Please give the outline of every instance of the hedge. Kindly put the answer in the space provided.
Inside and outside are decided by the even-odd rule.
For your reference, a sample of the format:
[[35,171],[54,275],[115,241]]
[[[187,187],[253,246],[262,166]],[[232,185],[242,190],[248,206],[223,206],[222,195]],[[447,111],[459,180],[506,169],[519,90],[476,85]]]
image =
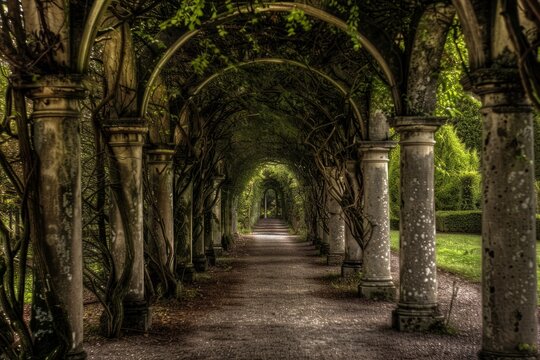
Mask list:
[[477,210],[469,210],[465,211],[440,211],[436,212],[436,230],[440,232],[446,232],[480,234],[481,232],[481,224],[482,222],[481,211]]
[[[477,210],[470,211],[436,211],[436,230],[439,232],[460,233],[481,234],[481,211]],[[399,219],[395,218],[390,218],[390,226],[392,230],[399,230]],[[536,234],[537,240],[540,240],[540,214],[536,214],[536,227],[537,231]]]

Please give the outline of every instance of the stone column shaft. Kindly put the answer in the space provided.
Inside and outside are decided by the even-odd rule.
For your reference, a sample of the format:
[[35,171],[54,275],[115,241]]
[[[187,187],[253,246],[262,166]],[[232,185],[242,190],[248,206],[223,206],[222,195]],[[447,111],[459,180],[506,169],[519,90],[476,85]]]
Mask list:
[[364,256],[363,273],[359,288],[359,293],[361,297],[394,300],[396,293],[391,274],[390,233],[389,218],[388,155],[391,148],[395,146],[393,142],[379,141],[366,141],[361,144],[362,160],[362,169],[364,188],[364,213],[371,229],[371,238],[367,240]]
[[215,196],[215,200],[214,205],[212,209],[212,217],[211,221],[212,227],[213,253],[216,258],[223,255],[223,249],[221,241],[222,237],[222,227],[221,229],[223,219],[222,216],[222,197],[221,190],[219,187],[221,180],[214,180]]
[[396,119],[395,126],[400,135],[401,156],[400,195],[401,199],[400,218],[400,293],[398,305],[393,315],[393,326],[400,331],[419,331],[426,330],[439,321],[441,317],[438,309],[436,265],[435,232],[434,177],[434,133],[442,123],[442,119],[425,117],[401,117]]
[[166,148],[156,149],[147,151],[148,157],[148,171],[152,190],[152,199],[156,203],[150,210],[152,214],[151,218],[153,233],[156,238],[161,263],[174,273],[175,269],[174,229],[173,210],[173,161],[174,150]]
[[[196,197],[195,189],[193,189],[193,198],[192,196],[193,204],[193,263],[196,271],[203,272],[207,270],[208,266],[208,260],[206,255],[205,226],[205,216],[204,212],[203,199],[200,194]],[[198,191],[201,191],[200,187]]]
[[[363,253],[362,249],[354,237],[353,233],[350,228],[349,224],[346,224],[345,233],[345,249],[344,260],[342,266],[341,273],[342,277],[347,277],[355,274],[360,272],[362,268],[363,258]],[[356,166],[357,162],[351,160],[346,163],[347,171],[351,177],[356,177]],[[353,192],[356,193],[358,189],[353,189]],[[353,186],[357,186],[354,183]]]
[[[86,358],[82,348],[83,336],[82,231],[80,145],[80,100],[86,96],[80,80],[77,76],[66,77],[44,76],[36,83],[30,83],[28,96],[33,100],[33,137],[36,154],[38,158],[39,188],[38,204],[41,209],[42,234],[39,238],[45,240],[37,245],[42,250],[44,258],[39,260],[47,262],[46,270],[51,282],[52,287],[65,315],[65,320],[68,326],[68,358]],[[42,339],[34,333],[36,343]],[[37,317],[36,322],[42,321]]]
[[[111,126],[106,129],[109,136],[109,146],[112,152],[111,171],[116,173],[112,180],[119,182],[112,185],[119,188],[120,198],[114,192],[112,198],[111,231],[112,251],[115,263],[117,280],[121,278],[125,266],[131,266],[131,275],[129,289],[124,301],[124,327],[134,329],[146,331],[150,325],[148,306],[145,299],[145,289],[144,282],[145,276],[144,251],[142,167],[144,136],[147,131],[146,127],[139,125],[122,126]],[[130,263],[126,265],[127,242],[131,238],[133,249],[133,256]]]
[[192,281],[194,272],[193,257],[193,184],[191,180],[185,179],[186,183],[182,184],[177,183],[183,190],[179,198],[179,203],[174,205],[182,207],[183,220],[178,219],[182,226],[178,229],[174,229],[178,237],[176,243],[177,247],[176,252],[176,271],[178,278],[182,281]]
[[340,204],[330,194],[328,197],[327,203],[329,214],[328,226],[329,228],[328,238],[329,250],[327,258],[327,265],[341,265],[344,259],[345,245],[345,222],[343,218],[343,213]]
[[482,295],[483,329],[481,359],[537,359],[537,300],[536,227],[535,220],[536,206],[535,195],[533,114],[528,100],[523,92],[517,71],[510,69],[481,69],[474,73],[474,91],[482,97],[483,133],[482,171],[483,193],[482,236]]

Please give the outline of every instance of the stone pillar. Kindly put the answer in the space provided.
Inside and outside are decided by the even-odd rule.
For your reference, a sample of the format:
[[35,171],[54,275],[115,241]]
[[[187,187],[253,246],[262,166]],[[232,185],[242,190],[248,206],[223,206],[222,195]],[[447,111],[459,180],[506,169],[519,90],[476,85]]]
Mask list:
[[[33,100],[33,110],[31,118],[33,122],[33,139],[38,162],[39,185],[37,203],[42,210],[40,222],[44,225],[38,230],[42,232],[38,238],[39,243],[33,245],[39,247],[46,263],[45,270],[63,313],[62,321],[68,326],[66,330],[69,337],[67,341],[69,346],[67,358],[74,359],[83,359],[87,357],[83,349],[83,318],[82,233],[80,153],[80,100],[86,96],[79,76],[43,76],[35,83],[23,85],[30,90],[27,95]],[[47,332],[43,333],[43,340],[36,331],[33,338],[37,342],[47,341]],[[38,315],[34,320],[47,326],[48,319],[40,319]],[[36,324],[39,330],[41,324]]]
[[[323,255],[327,255],[330,253],[329,234],[329,226],[327,223],[325,227],[325,224],[324,219],[320,218],[320,228],[322,235],[320,245],[320,254]],[[328,222],[329,224],[329,219]]]
[[215,258],[223,256],[223,249],[221,241],[222,237],[222,224],[223,220],[222,215],[222,196],[220,187],[221,181],[224,179],[222,177],[214,179],[214,188],[215,200],[214,204],[212,208],[212,217],[211,221],[212,227],[212,236],[213,244],[212,246],[213,254]]
[[[112,251],[117,272],[116,271],[117,281],[122,277],[124,266],[131,266],[131,277],[127,294],[124,300],[124,328],[148,331],[150,324],[150,313],[145,297],[145,288],[144,284],[145,276],[144,251],[142,165],[144,139],[147,129],[140,120],[120,119],[118,124],[131,124],[127,125],[110,126],[105,129],[109,137],[108,145],[111,151],[111,167],[113,186],[118,189],[113,195],[110,223],[112,233],[111,237]],[[132,260],[126,265],[127,246],[129,239],[132,243]]]
[[[360,246],[354,237],[349,225],[346,223],[345,230],[345,251],[344,260],[342,266],[341,273],[342,277],[347,277],[355,274],[360,272],[362,268],[363,256],[363,252]],[[353,176],[355,176],[356,172],[356,161],[347,161],[346,166],[347,172]]]
[[435,235],[434,174],[434,133],[443,122],[440,117],[396,117],[394,126],[400,135],[401,156],[400,161],[400,196],[401,200],[400,217],[400,293],[398,305],[393,314],[393,327],[400,331],[421,331],[426,330],[436,323],[441,320],[437,297],[437,289]]
[[358,243],[354,237],[351,231],[349,226],[345,223],[345,251],[344,258],[341,269],[341,277],[348,277],[353,275],[362,271],[363,256],[363,252]]
[[367,240],[364,255],[363,273],[359,288],[360,297],[394,300],[396,293],[391,273],[389,210],[388,167],[389,160],[388,155],[391,148],[395,147],[395,143],[386,141],[366,141],[361,144],[362,160],[361,159],[364,190],[364,214],[372,230],[371,238]]
[[174,275],[175,266],[174,231],[173,208],[173,161],[174,150],[167,148],[160,148],[147,151],[148,157],[148,173],[151,186],[151,198],[154,203],[150,208],[150,214],[152,232],[155,237],[158,253],[161,263],[169,269]]
[[205,216],[204,211],[203,200],[201,196],[198,196],[196,199],[194,195],[193,200],[193,263],[195,270],[199,272],[205,272],[208,268],[208,260],[206,255],[205,236]]
[[327,258],[327,265],[341,265],[344,259],[345,245],[345,222],[343,218],[343,214],[340,204],[332,196],[328,196],[328,205],[329,216],[328,225],[329,231],[328,238],[329,250]]
[[177,233],[176,266],[176,274],[181,281],[192,281],[194,273],[193,256],[193,184],[191,180],[186,178],[184,184],[177,181],[177,185],[182,188],[177,191],[183,190],[179,198],[179,204],[174,205],[182,207],[183,219],[177,222],[182,224],[180,229],[174,229]]
[[536,239],[535,216],[536,208],[534,175],[533,116],[529,101],[525,96],[516,69],[479,69],[473,75],[473,90],[482,97],[483,133],[482,171],[483,189],[482,244],[482,293],[483,327],[482,348],[479,355],[481,359],[537,359],[537,322]]

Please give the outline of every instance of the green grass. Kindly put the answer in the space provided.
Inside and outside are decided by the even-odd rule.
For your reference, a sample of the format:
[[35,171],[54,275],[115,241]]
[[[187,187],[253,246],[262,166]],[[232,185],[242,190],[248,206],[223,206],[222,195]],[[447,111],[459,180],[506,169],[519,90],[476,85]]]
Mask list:
[[[481,278],[481,235],[464,234],[438,233],[436,239],[436,245],[437,263],[438,267],[446,271],[457,275],[465,279],[475,282],[480,282]],[[399,251],[399,231],[391,231],[391,248],[395,251]],[[540,265],[540,243],[537,247],[537,261]],[[538,287],[540,290],[540,268],[537,267]]]

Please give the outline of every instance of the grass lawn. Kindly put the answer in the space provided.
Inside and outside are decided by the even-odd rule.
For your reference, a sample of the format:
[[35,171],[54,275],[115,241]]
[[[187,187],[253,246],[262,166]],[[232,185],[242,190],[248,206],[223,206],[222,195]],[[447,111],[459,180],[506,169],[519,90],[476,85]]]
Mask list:
[[[444,270],[475,282],[480,282],[481,278],[481,235],[449,233],[438,233],[436,238],[437,260],[438,267]],[[391,231],[391,246],[393,251],[399,251],[399,231]],[[540,265],[540,244],[537,245],[537,261]],[[540,272],[537,266],[537,275],[540,280]],[[540,282],[538,286],[540,290]]]

